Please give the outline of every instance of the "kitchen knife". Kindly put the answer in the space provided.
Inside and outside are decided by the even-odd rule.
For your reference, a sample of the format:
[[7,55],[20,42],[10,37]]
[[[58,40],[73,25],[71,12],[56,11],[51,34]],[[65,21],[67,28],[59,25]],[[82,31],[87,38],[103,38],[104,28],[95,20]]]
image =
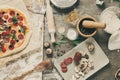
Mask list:
[[52,9],[50,5],[50,1],[48,0],[46,0],[47,6],[46,7],[46,11],[47,23],[48,31],[50,35],[51,39],[52,44],[54,41],[55,43],[55,29],[54,18]]

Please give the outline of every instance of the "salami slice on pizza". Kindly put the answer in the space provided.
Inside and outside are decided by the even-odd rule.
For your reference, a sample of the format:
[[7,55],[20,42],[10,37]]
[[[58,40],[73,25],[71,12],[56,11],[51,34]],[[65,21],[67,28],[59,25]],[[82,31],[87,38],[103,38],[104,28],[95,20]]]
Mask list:
[[1,8],[0,6],[0,57],[4,57],[10,55],[11,55],[20,51],[24,49],[27,45],[30,39],[31,34],[31,30],[27,19],[24,13],[18,9],[6,6],[2,6]]

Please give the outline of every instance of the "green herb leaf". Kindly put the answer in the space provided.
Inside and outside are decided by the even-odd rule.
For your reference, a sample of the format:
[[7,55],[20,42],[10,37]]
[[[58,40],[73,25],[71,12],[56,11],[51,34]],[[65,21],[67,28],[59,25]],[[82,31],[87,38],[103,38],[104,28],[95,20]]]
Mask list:
[[2,40],[0,43],[0,46],[3,46],[4,44],[4,42]]
[[0,28],[0,31],[4,31],[5,30]]
[[22,27],[20,27],[21,32],[24,34],[26,33],[25,29]]
[[15,34],[13,34],[12,39],[18,40],[17,39],[17,38]]
[[17,16],[16,18],[15,16],[12,18],[13,24],[17,24],[18,22]]
[[58,41],[52,44],[55,46],[63,44],[64,44],[68,41],[66,41],[60,40],[62,41]]

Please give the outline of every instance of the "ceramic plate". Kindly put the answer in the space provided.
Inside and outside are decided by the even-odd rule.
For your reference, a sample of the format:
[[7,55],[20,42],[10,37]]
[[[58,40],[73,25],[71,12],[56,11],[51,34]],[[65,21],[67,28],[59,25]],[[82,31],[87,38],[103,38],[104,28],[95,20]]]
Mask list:
[[51,0],[52,3],[57,7],[62,9],[70,7],[74,5],[77,1],[78,0]]
[[[97,43],[93,38],[88,38],[88,39],[82,42],[76,47],[71,50],[64,55],[58,59],[56,60],[54,64],[55,64],[55,66],[61,75],[65,80],[71,80],[69,79],[73,77],[71,76],[75,74],[75,69],[74,71],[75,66],[73,61],[72,64],[71,64],[67,66],[68,70],[66,73],[63,73],[61,70],[61,66],[60,68],[61,61],[62,63],[64,59],[70,57],[72,57],[73,58],[75,54],[75,52],[80,51],[78,50],[82,50],[85,51],[89,56],[91,61],[92,59],[94,63],[94,69],[89,71],[85,76],[86,77],[81,77],[80,80],[84,80],[88,78],[89,77],[102,68],[109,63],[109,61],[107,57],[103,51]],[[87,43],[92,43],[96,46],[95,47],[94,53],[89,53],[89,52],[86,46],[87,46]]]

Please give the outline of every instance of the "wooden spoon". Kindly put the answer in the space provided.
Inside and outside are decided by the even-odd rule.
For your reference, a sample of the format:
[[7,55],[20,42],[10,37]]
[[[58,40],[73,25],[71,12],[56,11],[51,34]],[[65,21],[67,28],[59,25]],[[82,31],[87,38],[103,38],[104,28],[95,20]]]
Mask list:
[[31,74],[32,72],[36,71],[40,71],[41,72],[52,67],[52,60],[51,59],[48,59],[44,60],[44,61],[39,63],[36,67],[31,70],[30,70],[23,74],[12,79],[10,80],[21,80],[26,77],[26,76]]

